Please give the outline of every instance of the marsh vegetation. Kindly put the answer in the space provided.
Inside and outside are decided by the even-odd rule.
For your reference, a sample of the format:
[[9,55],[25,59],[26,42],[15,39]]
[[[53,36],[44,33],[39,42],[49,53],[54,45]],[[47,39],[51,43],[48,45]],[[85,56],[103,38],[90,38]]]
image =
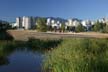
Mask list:
[[71,39],[67,39],[63,40],[61,44],[56,48],[51,51],[48,52],[50,53],[46,53],[46,58],[44,62],[44,67],[43,67],[46,71],[47,72],[108,72],[108,39],[88,39],[75,38]]

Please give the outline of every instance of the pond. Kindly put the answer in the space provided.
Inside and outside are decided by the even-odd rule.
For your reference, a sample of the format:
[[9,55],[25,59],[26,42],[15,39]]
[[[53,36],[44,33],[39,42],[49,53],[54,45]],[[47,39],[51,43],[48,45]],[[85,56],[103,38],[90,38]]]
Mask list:
[[13,41],[15,40],[11,41],[0,41],[0,72],[42,72],[42,67],[44,66],[41,66],[45,63],[42,61],[45,61],[45,58],[47,51],[51,50],[56,47],[60,44],[62,40],[43,40],[30,38],[28,41]]
[[1,55],[0,58],[0,72],[42,72],[42,62],[44,57],[44,53],[43,53],[39,51],[35,51],[29,50],[25,48],[26,49],[21,49],[19,50],[17,49],[13,51],[7,53],[10,53],[8,55],[4,53],[3,54],[5,55]]

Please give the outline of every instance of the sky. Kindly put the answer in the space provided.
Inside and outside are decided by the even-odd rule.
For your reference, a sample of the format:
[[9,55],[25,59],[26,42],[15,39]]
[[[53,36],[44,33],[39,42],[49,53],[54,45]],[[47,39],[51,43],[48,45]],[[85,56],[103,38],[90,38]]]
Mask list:
[[60,17],[65,19],[72,18],[76,18],[85,20],[86,19],[94,20],[99,18],[108,17],[108,0],[0,0],[0,19],[8,21],[15,21],[15,18],[21,16],[32,16],[36,17],[34,16],[50,17]]

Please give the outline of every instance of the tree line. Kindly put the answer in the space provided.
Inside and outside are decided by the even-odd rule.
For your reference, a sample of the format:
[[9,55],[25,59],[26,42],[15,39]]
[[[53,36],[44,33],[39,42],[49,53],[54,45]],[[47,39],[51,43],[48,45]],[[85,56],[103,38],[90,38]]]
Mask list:
[[89,26],[90,27],[85,27],[81,24],[77,25],[79,26],[73,27],[75,26],[70,26],[66,28],[65,29],[65,25],[66,24],[62,23],[60,28],[58,30],[57,27],[53,27],[52,29],[52,26],[47,26],[46,23],[46,18],[38,18],[37,20],[37,24],[36,29],[39,31],[45,32],[48,31],[55,31],[56,32],[57,31],[62,32],[66,32],[70,31],[75,32],[85,32],[90,31],[97,32],[108,33],[108,27],[107,23],[102,23],[98,21],[93,25]]
[[[88,27],[86,27],[81,24],[79,24],[79,25],[75,27],[76,26],[68,26],[66,27],[64,22],[63,24],[62,22],[61,27],[57,28],[56,26],[52,27],[51,25],[46,25],[47,19],[43,17],[41,17],[37,19],[36,24],[33,29],[35,29],[40,32],[52,31],[57,32],[57,31],[60,32],[85,32],[90,31],[97,32],[108,33],[108,24],[106,23],[98,22],[100,21],[95,22],[95,24]],[[9,22],[4,21],[0,21],[0,31],[4,31],[9,29],[13,29],[11,25],[9,25]]]

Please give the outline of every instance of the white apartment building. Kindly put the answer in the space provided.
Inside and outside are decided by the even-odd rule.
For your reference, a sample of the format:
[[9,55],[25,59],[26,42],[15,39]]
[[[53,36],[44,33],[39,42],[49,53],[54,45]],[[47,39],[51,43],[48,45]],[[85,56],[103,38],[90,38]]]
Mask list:
[[86,31],[91,31],[91,29],[94,24],[94,22],[89,20],[84,20],[80,23],[85,27]]
[[60,21],[56,21],[52,20],[52,26],[51,24],[52,28],[57,27],[55,28],[59,29],[61,28],[61,24]]
[[47,25],[52,27],[52,28],[56,27],[58,29],[62,28],[61,27],[61,22],[58,20],[59,21],[49,18],[47,20],[47,24],[46,22]]
[[91,25],[94,25],[95,23],[95,21],[91,21]]
[[49,17],[47,20],[47,23],[46,23],[49,27],[51,24],[51,19]]
[[105,18],[105,22],[108,26],[108,18]]
[[37,19],[33,18],[24,16],[22,17],[17,17],[16,20],[17,28],[20,29],[30,29],[34,26],[36,25],[36,21],[35,20]]
[[68,22],[65,24],[68,26],[72,26],[77,27],[80,23],[80,21],[71,19],[68,19]]
[[55,24],[55,20],[51,20],[51,24]]
[[76,20],[74,21],[73,22],[73,26],[76,27],[81,24],[80,23],[80,22]]
[[17,17],[16,20],[16,24],[17,28],[21,28],[22,26],[22,21],[21,17]]
[[98,19],[98,22],[102,23],[106,23],[106,19],[104,18],[100,19]]
[[11,24],[12,28],[17,27],[17,23],[11,23],[10,26]]
[[91,25],[91,21],[89,20],[84,20],[80,23],[84,26],[87,27],[89,25]]
[[65,22],[65,28],[66,30],[68,26],[68,22]]
[[30,17],[25,17],[24,15],[22,22],[22,26],[26,29],[31,29],[31,21]]
[[26,19],[25,15],[23,18],[22,16],[22,26],[25,27],[25,17]]
[[73,26],[73,20],[72,19],[68,19],[68,23],[67,26]]
[[57,29],[61,28],[61,24],[60,21],[58,21],[55,23],[57,27]]
[[15,26],[19,27],[19,25],[20,21],[18,17],[16,19],[16,23],[17,25]]

